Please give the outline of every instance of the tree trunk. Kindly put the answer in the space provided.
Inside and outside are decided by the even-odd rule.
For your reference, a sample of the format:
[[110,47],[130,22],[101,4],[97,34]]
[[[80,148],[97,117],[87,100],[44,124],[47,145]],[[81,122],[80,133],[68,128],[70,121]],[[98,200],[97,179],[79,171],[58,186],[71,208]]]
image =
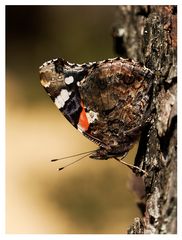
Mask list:
[[177,26],[177,6],[119,6],[117,12],[117,21],[113,29],[113,36],[115,45],[115,49],[119,55],[137,60],[153,71],[157,77],[153,81],[153,99],[151,99],[153,105],[154,111],[151,123],[149,127],[143,130],[138,151],[135,162],[145,169],[149,175],[143,177],[145,188],[144,198],[138,204],[143,211],[143,217],[134,219],[133,225],[129,227],[128,234],[149,233],[177,233],[177,182],[176,161],[177,155],[176,151],[177,143],[177,133],[176,128],[177,124],[176,101],[177,71],[176,67],[177,55],[177,36],[176,32]]

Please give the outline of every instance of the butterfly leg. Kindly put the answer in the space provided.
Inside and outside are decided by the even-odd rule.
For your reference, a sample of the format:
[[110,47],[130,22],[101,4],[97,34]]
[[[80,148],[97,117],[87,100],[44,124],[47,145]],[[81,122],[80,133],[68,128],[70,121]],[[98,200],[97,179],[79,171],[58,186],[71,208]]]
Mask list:
[[122,160],[125,156],[125,155],[121,157],[123,158],[119,159],[118,157],[114,157],[114,159],[128,167],[134,172],[143,173],[141,174],[148,175],[147,172],[137,166],[131,165],[133,164],[126,163],[126,162]]

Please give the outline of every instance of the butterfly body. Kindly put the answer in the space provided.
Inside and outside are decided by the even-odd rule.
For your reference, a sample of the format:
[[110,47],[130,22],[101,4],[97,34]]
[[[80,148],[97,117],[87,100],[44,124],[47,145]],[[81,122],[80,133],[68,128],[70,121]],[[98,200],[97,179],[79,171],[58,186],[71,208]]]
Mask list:
[[81,133],[99,146],[99,149],[90,157],[97,159],[107,159],[111,157],[115,157],[124,156],[132,147],[139,137],[143,126],[146,120],[146,114],[150,105],[150,97],[152,85],[153,73],[148,69],[133,61],[125,59],[119,58],[110,59],[102,61],[79,65],[80,64],[72,64],[60,58],[44,63],[40,68],[40,75],[41,83],[50,97],[59,109],[73,126],[78,129]]

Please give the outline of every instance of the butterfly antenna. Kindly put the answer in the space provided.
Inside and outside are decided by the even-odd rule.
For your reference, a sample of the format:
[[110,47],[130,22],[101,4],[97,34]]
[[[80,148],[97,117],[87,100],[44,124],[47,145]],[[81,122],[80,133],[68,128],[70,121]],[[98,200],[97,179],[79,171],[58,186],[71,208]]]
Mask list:
[[[78,159],[66,165],[64,167],[58,168],[57,170],[60,171],[64,169],[69,166],[81,160],[84,158],[90,155],[90,152],[87,154],[81,157]],[[79,154],[77,156],[82,154]],[[93,151],[91,151],[92,153]],[[83,153],[82,153],[83,154]]]
[[[93,152],[95,152],[95,150],[91,150],[93,151],[90,151],[78,154],[72,155],[65,157],[54,159],[51,160],[51,162],[53,162],[66,159],[75,157],[85,154],[88,154],[89,152],[89,154]],[[87,156],[88,155],[86,155],[86,156]]]

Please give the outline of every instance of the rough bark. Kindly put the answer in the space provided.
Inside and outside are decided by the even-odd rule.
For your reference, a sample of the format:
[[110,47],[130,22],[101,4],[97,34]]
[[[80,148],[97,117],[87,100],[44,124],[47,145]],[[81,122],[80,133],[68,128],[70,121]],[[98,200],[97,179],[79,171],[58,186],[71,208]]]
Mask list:
[[137,60],[155,72],[156,77],[153,81],[153,96],[151,100],[154,109],[151,124],[143,131],[136,159],[136,162],[147,171],[148,175],[143,177],[145,189],[144,198],[140,201],[138,205],[143,211],[143,217],[134,219],[133,225],[129,227],[128,234],[163,233],[177,233],[177,179],[176,165],[177,155],[176,151],[177,143],[177,133],[176,128],[177,124],[176,101],[177,69],[176,70],[177,52],[177,6],[120,6],[117,10],[117,21],[113,29],[113,33],[115,48],[119,55]]

